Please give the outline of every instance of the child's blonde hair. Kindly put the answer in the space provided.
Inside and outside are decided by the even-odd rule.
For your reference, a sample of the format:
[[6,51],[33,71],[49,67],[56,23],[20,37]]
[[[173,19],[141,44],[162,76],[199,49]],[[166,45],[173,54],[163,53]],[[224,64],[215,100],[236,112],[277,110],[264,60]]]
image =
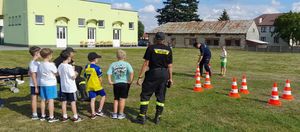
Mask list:
[[120,60],[121,60],[126,58],[126,52],[123,50],[119,49],[118,51],[117,49],[117,53],[116,57]]
[[43,48],[40,52],[41,57],[44,59],[48,57],[50,55],[52,55],[53,51],[49,48]]

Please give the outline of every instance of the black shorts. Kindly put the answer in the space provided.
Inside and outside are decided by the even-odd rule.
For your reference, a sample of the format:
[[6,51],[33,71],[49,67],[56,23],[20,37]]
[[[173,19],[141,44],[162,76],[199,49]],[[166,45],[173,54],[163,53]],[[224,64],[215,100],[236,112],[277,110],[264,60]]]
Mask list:
[[65,93],[61,92],[60,96],[62,97],[60,97],[61,101],[65,101],[72,102],[77,100],[77,97],[76,93]]
[[120,98],[124,99],[128,98],[129,88],[130,88],[130,84],[126,83],[118,83],[113,85],[114,97],[115,97],[114,100],[120,100]]

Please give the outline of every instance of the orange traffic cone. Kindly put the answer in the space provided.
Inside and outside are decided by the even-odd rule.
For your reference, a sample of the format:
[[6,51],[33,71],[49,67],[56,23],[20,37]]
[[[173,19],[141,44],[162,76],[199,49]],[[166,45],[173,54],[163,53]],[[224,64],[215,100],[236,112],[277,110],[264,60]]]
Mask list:
[[208,72],[206,72],[206,76],[204,86],[205,89],[210,89],[214,87],[211,85],[210,77]]
[[290,81],[288,80],[286,80],[286,83],[282,97],[282,99],[289,100],[293,100],[294,98],[292,95],[291,90],[292,92],[292,89],[290,85]]
[[246,76],[244,75],[243,74],[242,83],[241,85],[243,86],[240,88],[240,93],[245,94],[249,94],[250,92],[248,90],[247,85]]
[[232,83],[232,89],[229,95],[230,97],[235,98],[240,98],[240,94],[238,92],[237,82],[235,77],[234,76]]
[[194,92],[202,92],[203,91],[201,83],[200,75],[197,75],[195,84],[194,88]]
[[197,78],[197,76],[200,76],[200,71],[199,64],[196,69],[195,75],[194,78]]
[[268,104],[275,106],[281,106],[281,103],[279,99],[278,90],[277,83],[274,83],[272,90],[272,95],[270,99],[269,100]]

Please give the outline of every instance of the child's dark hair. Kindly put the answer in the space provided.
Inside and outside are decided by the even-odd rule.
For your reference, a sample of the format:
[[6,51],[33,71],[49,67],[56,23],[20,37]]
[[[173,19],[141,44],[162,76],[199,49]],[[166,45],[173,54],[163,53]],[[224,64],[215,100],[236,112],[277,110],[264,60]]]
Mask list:
[[194,42],[193,45],[196,49],[197,48],[198,42]]
[[45,59],[46,58],[54,52],[49,48],[43,48],[40,52],[41,57]]
[[32,55],[30,56],[35,56],[35,54],[41,50],[41,48],[37,46],[33,46],[29,48],[29,53]]
[[60,55],[64,61],[68,59],[69,58],[71,54],[70,51],[64,50]]

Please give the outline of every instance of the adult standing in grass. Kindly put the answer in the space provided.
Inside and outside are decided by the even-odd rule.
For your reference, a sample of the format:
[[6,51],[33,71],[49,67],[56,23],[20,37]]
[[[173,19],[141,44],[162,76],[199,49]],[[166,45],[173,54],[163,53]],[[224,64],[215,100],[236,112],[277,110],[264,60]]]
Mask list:
[[200,74],[203,78],[203,66],[207,72],[209,72],[210,77],[212,74],[211,75],[211,70],[209,66],[210,61],[211,57],[211,52],[209,48],[206,44],[197,42],[193,44],[194,47],[200,50],[200,53],[199,58],[197,62],[198,66],[199,64],[200,70]]
[[164,33],[160,32],[158,32],[155,36],[155,41],[154,45],[150,45],[147,49],[144,56],[144,60],[145,60],[142,66],[137,82],[138,85],[141,85],[141,82],[142,76],[149,66],[149,70],[145,73],[145,78],[143,83],[142,84],[142,91],[140,95],[141,99],[140,106],[140,112],[135,121],[135,123],[144,124],[146,120],[146,114],[148,107],[149,101],[153,93],[154,93],[157,98],[156,107],[156,112],[154,120],[154,123],[157,124],[160,122],[160,117],[162,113],[163,112],[167,85],[172,85],[173,82],[172,77],[172,51],[170,47],[163,44],[165,37]]

